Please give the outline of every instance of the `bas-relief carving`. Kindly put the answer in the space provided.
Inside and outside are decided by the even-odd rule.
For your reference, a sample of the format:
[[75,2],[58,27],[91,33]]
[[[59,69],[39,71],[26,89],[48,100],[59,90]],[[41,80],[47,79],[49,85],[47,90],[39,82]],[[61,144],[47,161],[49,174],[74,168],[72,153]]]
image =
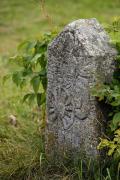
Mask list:
[[56,69],[54,72],[54,77],[56,78],[55,82],[56,81],[55,87],[51,88],[54,90],[50,92],[51,96],[49,100],[49,102],[52,102],[52,104],[49,109],[49,116],[51,116],[51,121],[52,121],[58,120],[63,122],[63,126],[65,130],[66,130],[72,126],[75,120],[83,120],[88,117],[89,111],[89,94],[87,86],[88,86],[88,80],[80,76],[80,68],[77,68],[77,64],[76,63],[71,61],[71,62],[63,60],[62,62],[56,63]]
[[[95,99],[91,97],[90,91],[90,87],[98,80],[102,81],[106,80],[108,75],[112,75],[114,69],[114,65],[113,60],[117,52],[110,46],[108,41],[108,37],[97,21],[94,19],[89,20],[78,20],[73,23],[68,25],[49,46],[48,51],[48,80],[47,101],[47,105],[48,123],[47,130],[54,133],[57,138],[56,139],[57,149],[52,147],[51,151],[58,151],[59,153],[59,148],[64,145],[66,149],[71,147],[71,150],[77,147],[79,152],[84,150],[84,154],[89,155],[94,155],[99,154],[96,147],[97,147],[98,136],[100,136],[99,132],[99,123],[97,123],[97,115],[96,111],[100,111],[96,104]],[[105,117],[101,116],[101,125],[104,118]]]
[[89,113],[89,97],[88,93],[84,87],[82,85],[82,89],[81,86],[79,84],[78,87],[81,88],[80,91],[75,89],[75,92],[73,86],[73,92],[68,92],[66,88],[63,88],[59,87],[54,89],[54,91],[51,91],[51,96],[49,100],[51,102],[52,102],[50,107],[49,108],[49,114],[51,121],[62,121],[63,125],[63,126],[65,130],[71,127],[73,124],[75,120],[83,120],[87,118]]

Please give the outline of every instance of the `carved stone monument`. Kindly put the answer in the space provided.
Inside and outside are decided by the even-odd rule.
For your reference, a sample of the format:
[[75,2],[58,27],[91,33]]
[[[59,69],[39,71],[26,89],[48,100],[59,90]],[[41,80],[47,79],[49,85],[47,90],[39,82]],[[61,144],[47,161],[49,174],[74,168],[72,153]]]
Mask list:
[[66,26],[62,32],[53,41],[49,46],[48,51],[48,77],[47,100],[47,116],[48,120],[46,130],[46,151],[48,155],[52,158],[56,158],[63,157],[80,155],[82,157],[88,157],[97,158],[100,154],[97,148],[98,142],[102,132],[103,132],[103,122],[105,119],[103,114],[95,98],[91,94],[91,87],[95,85],[98,82],[105,82],[110,80],[115,67],[114,64],[114,58],[116,55],[116,51],[109,43],[109,38],[101,26],[96,19],[80,19]]

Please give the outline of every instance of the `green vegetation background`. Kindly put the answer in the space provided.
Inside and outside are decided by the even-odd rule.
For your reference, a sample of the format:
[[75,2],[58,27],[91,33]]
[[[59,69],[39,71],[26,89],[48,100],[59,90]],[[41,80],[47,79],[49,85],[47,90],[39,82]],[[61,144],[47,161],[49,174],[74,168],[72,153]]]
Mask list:
[[[49,31],[57,27],[58,28],[62,29],[65,25],[74,20],[82,18],[91,18],[95,17],[104,25],[109,24],[115,16],[120,16],[120,0],[54,0],[45,0],[45,6],[40,4],[40,0],[0,0],[0,160],[0,178],[3,174],[7,177],[19,169],[23,166],[27,169],[27,165],[30,168],[38,163],[38,159],[40,160],[39,154],[40,146],[38,115],[38,111],[36,106],[29,106],[25,104],[21,104],[21,97],[27,92],[27,88],[23,89],[22,91],[15,87],[15,86],[10,79],[3,87],[2,81],[2,77],[7,73],[17,68],[16,66],[12,66],[8,64],[7,57],[15,52],[17,46],[21,41],[29,38],[32,39],[39,37],[40,33]],[[9,121],[9,117],[11,114],[17,117],[18,124],[17,128],[10,125]],[[8,147],[8,151],[4,150]]]
[[[109,23],[114,16],[119,16],[120,14],[120,0],[65,0],[46,0],[45,3],[45,9],[44,11],[41,7],[40,0],[0,0],[0,39],[2,43],[0,43],[0,53],[6,53],[15,48],[19,41],[20,41],[26,38],[31,37],[37,36],[40,32],[47,31],[54,27],[55,26],[61,27],[61,28],[68,23],[74,20],[81,18],[91,18],[95,17],[96,18],[102,23]],[[51,19],[52,23],[48,22],[48,19]]]

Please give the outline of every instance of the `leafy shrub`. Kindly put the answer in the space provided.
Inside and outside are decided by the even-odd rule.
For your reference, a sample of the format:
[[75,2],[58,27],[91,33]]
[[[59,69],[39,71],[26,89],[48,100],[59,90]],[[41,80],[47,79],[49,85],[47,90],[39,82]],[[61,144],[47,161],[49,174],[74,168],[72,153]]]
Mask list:
[[108,149],[108,155],[110,156],[114,153],[115,158],[119,158],[120,156],[120,128],[116,130],[115,129],[114,136],[113,140],[103,139],[101,139],[101,143],[98,145],[98,149],[101,149],[105,147],[108,147],[109,151]]
[[[103,101],[107,104],[111,106],[111,112],[109,113],[110,121],[108,121],[108,127],[107,129],[109,133],[108,132],[109,139],[101,139],[101,141],[99,145],[98,144],[98,149],[106,148],[108,149],[108,153],[106,153],[110,156],[113,156],[116,160],[116,158],[120,160],[120,38],[116,40],[118,41],[113,41],[116,46],[117,50],[118,50],[118,54],[116,58],[116,70],[114,73],[112,82],[109,84],[96,84],[96,85],[93,89],[93,95],[97,97],[99,101]],[[115,33],[120,33],[120,18],[115,18],[115,19],[111,25],[109,25],[107,30],[111,33],[117,34]]]
[[55,32],[51,32],[43,34],[40,39],[31,41],[25,41],[21,43],[18,47],[18,49],[17,54],[13,57],[10,58],[10,62],[13,63],[17,64],[18,68],[16,71],[9,75],[10,74],[8,74],[2,78],[4,83],[8,78],[12,77],[13,82],[19,87],[22,89],[23,87],[28,85],[28,86],[30,90],[32,86],[32,90],[26,94],[25,94],[23,98],[23,102],[28,102],[26,103],[32,104],[34,100],[35,101],[40,109],[41,109],[42,114],[41,115],[41,119],[45,118],[46,95],[47,81],[47,72],[46,68],[47,64],[47,49],[48,45],[56,35],[57,34],[56,30]]

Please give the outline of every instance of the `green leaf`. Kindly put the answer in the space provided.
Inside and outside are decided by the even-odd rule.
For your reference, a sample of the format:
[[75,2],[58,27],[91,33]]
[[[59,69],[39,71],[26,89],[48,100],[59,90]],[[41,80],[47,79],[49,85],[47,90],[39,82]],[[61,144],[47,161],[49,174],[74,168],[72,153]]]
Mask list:
[[27,94],[23,97],[22,103],[23,102],[24,103],[29,97],[31,94],[29,93]]
[[27,46],[28,42],[29,41],[24,41],[20,43],[17,48],[19,50],[23,49]]
[[24,50],[24,51],[28,52],[32,50],[35,46],[37,43],[36,39],[35,41],[23,41],[18,47],[18,51]]
[[47,77],[44,77],[41,79],[44,90],[46,91],[47,87]]
[[45,76],[47,75],[46,69],[43,69],[43,70],[39,72],[39,76],[42,76],[40,77]]
[[20,85],[22,79],[22,75],[21,72],[15,72],[14,74],[13,72],[12,78],[13,82],[18,86]]
[[117,146],[118,145],[113,144],[112,143],[108,152],[108,156],[111,156],[114,152]]
[[42,94],[41,93],[37,93],[37,104],[40,108],[41,104],[41,100]]
[[23,75],[23,77],[29,76],[33,74],[32,70],[29,68],[30,69],[26,69],[28,68],[24,69],[22,73]]
[[37,93],[37,104],[39,107],[45,103],[46,101],[46,93]]
[[110,126],[112,131],[115,131],[113,130],[117,129],[118,126],[120,122],[120,112],[116,113],[113,117],[113,119]]
[[24,86],[25,88],[26,83],[26,79],[24,77],[21,81],[20,86],[21,90]]
[[35,97],[35,93],[31,93],[31,94],[28,99],[30,105],[31,104],[32,104],[36,96]]
[[31,104],[35,98],[35,94],[33,93],[30,93],[26,94],[23,98],[23,103],[27,101],[28,99],[29,104]]
[[36,64],[38,61],[38,59],[43,55],[39,54],[37,54],[32,58],[31,62],[32,64]]
[[40,65],[42,69],[46,68],[47,60],[44,54],[43,54],[40,59],[39,62]]
[[35,93],[37,93],[39,89],[40,81],[40,77],[38,76],[36,76],[32,78],[31,83],[33,87]]
[[41,101],[41,105],[45,103],[46,103],[46,92],[44,93],[42,93]]
[[109,103],[113,106],[119,106],[120,104],[120,100],[119,100]]

